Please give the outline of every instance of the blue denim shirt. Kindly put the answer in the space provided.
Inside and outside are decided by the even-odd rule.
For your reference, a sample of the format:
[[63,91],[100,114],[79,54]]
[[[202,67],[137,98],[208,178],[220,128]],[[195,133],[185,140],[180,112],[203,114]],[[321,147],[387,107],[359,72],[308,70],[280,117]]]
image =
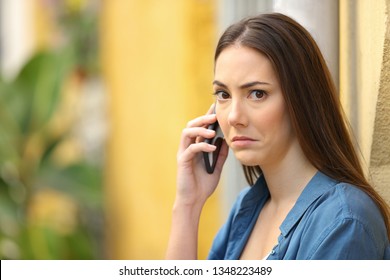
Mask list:
[[[318,171],[300,195],[296,203],[280,226],[280,234],[278,242],[270,253],[267,259],[271,260],[294,259],[390,259],[390,246],[384,221],[378,207],[368,195],[356,187],[348,184],[336,181]],[[269,197],[269,191],[262,175],[254,186],[244,189],[238,197],[231,211],[227,221],[216,236],[209,254],[208,259],[238,259],[248,239],[262,208]]]

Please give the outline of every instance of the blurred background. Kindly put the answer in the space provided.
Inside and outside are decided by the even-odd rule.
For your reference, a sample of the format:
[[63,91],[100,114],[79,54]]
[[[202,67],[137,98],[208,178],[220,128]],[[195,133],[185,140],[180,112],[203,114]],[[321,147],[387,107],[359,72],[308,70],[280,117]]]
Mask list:
[[[362,153],[366,169],[379,192],[390,202],[390,124],[390,24],[388,20],[390,0],[144,0],[0,0],[0,259],[163,259],[169,234],[171,209],[175,195],[176,153],[181,131],[189,120],[205,113],[212,102],[213,53],[219,36],[227,26],[245,16],[275,11],[290,15],[310,31],[322,50],[340,92],[340,97]],[[240,165],[230,155],[218,189],[208,202],[202,215],[200,227],[199,257],[205,259],[214,236],[222,224],[237,193],[246,185]]]

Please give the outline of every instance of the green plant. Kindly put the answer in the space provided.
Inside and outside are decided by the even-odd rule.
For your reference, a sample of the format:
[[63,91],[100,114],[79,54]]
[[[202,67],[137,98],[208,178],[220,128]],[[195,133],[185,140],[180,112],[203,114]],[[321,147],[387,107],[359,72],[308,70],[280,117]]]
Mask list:
[[65,49],[59,52],[51,51],[43,51],[36,54],[27,62],[16,78],[11,81],[0,80],[0,259],[95,259],[101,257],[101,245],[102,217],[101,192],[102,182],[101,167],[87,162],[82,158],[67,164],[59,163],[55,156],[57,150],[71,135],[72,122],[59,128],[53,120],[61,117],[59,110],[64,92],[64,87],[75,72],[75,61],[72,53]]

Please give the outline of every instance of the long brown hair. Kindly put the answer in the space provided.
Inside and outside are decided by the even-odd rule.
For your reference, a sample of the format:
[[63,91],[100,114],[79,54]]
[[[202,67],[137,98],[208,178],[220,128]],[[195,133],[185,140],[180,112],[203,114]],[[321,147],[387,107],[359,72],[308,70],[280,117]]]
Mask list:
[[[388,234],[390,238],[390,210],[383,198],[378,194],[365,177],[359,158],[355,150],[349,128],[341,106],[333,80],[323,57],[316,43],[307,30],[288,16],[276,13],[271,13],[248,18],[230,26],[223,34],[218,43],[215,54],[215,62],[223,50],[227,47],[236,44],[252,48],[266,55],[270,60],[279,79],[291,122],[303,151],[308,160],[319,170],[331,178],[357,186],[370,196],[377,204],[384,218]],[[260,166],[244,166],[244,171],[247,180],[251,186],[262,173]]]

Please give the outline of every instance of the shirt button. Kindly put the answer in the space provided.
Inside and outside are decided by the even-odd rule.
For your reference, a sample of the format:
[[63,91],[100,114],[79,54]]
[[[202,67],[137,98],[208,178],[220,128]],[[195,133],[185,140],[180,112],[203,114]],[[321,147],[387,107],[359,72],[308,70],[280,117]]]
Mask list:
[[275,254],[275,250],[274,249],[271,251],[271,255]]

